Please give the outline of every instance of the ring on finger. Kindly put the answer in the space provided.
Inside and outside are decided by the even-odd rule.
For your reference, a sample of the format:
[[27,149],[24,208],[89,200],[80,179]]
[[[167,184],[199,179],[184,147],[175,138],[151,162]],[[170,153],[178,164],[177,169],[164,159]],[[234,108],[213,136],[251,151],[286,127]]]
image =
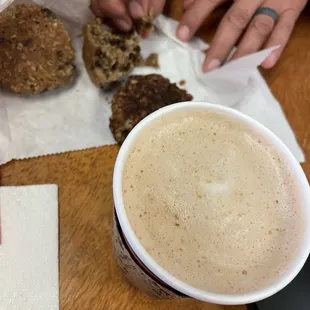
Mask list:
[[254,17],[260,15],[264,15],[268,16],[273,19],[274,23],[276,24],[279,18],[279,14],[273,9],[269,7],[261,7],[257,9],[254,15]]

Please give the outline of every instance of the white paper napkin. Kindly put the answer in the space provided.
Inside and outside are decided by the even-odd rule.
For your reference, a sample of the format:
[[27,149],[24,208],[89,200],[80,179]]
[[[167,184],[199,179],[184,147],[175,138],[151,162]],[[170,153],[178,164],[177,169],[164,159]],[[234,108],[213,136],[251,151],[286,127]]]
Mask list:
[[[54,91],[46,94],[25,98],[7,93],[0,93],[0,165],[12,159],[20,159],[102,146],[116,143],[109,129],[109,118],[112,110],[110,105],[112,94],[106,94],[92,84],[85,69],[81,54],[82,43],[81,32],[81,22],[85,22],[89,17],[88,2],[84,0],[68,0],[64,2],[59,0],[35,0],[35,2],[45,6],[57,12],[68,21],[66,25],[71,37],[77,54],[76,63],[79,74],[77,81],[69,89]],[[152,68],[138,68],[132,73],[139,74],[159,73],[168,78],[173,82],[187,81],[184,86],[194,97],[194,101],[208,101],[218,104],[231,106],[253,117],[275,132],[291,150],[300,162],[304,162],[304,156],[282,111],[279,104],[273,97],[256,67],[271,50],[264,51],[228,64],[219,69],[207,74],[202,74],[201,65],[204,57],[202,51],[209,46],[197,38],[186,44],[178,41],[174,36],[176,23],[170,19],[160,16],[156,22],[158,30],[148,39],[141,42],[142,54],[146,56],[153,52],[158,53],[161,68],[157,70]]]
[[0,187],[0,197],[1,229],[2,241],[0,247],[0,310],[59,310],[58,234],[58,208],[57,185],[43,185],[41,186],[5,187]]
[[0,12],[1,12],[11,4],[14,0],[0,0]]
[[[305,161],[305,157],[303,152],[296,140],[294,133],[285,116],[278,101],[274,97],[265,81],[257,69],[257,68],[272,51],[278,48],[278,46],[263,50],[227,63],[218,69],[208,73],[202,73],[201,69],[205,55],[203,52],[209,48],[209,45],[197,38],[185,43],[178,40],[175,35],[178,23],[162,15],[154,22],[158,29],[175,43],[175,49],[180,48],[187,51],[189,55],[190,63],[187,67],[185,64],[185,70],[191,67],[192,72],[188,71],[189,76],[195,75],[193,89],[191,89],[192,85],[188,85],[187,89],[194,94],[199,94],[199,98],[194,95],[194,100],[207,101],[218,104],[232,107],[255,119],[264,125],[276,134],[288,147],[301,163]],[[178,58],[170,57],[169,63],[174,62],[176,67],[181,63],[183,68],[184,59],[180,62]],[[163,72],[168,76],[169,72]],[[172,52],[170,51],[171,54],[179,54]],[[146,40],[144,44],[149,44]]]

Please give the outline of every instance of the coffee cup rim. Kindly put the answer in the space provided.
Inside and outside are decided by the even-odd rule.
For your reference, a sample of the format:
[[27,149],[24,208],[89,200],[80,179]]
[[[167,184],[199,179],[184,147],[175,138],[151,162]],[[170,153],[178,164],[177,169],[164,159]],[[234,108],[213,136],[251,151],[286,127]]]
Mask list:
[[[123,233],[131,248],[142,262],[151,272],[165,283],[174,289],[190,297],[215,304],[232,305],[253,303],[267,298],[281,290],[293,280],[302,268],[308,258],[310,251],[310,193],[309,184],[303,170],[295,157],[284,143],[271,131],[259,122],[244,114],[229,107],[221,106],[206,102],[183,102],[167,106],[156,111],[145,118],[131,131],[121,147],[117,157],[114,169],[113,182],[113,194],[116,213]],[[223,113],[239,120],[244,123],[248,124],[264,136],[281,154],[289,163],[296,179],[296,183],[300,191],[306,215],[306,224],[301,247],[300,254],[292,262],[291,266],[276,283],[269,285],[262,289],[242,294],[221,294],[209,292],[195,288],[174,277],[157,263],[146,251],[136,236],[129,222],[124,205],[122,191],[122,181],[123,171],[127,156],[130,151],[134,141],[139,134],[146,126],[164,115],[180,110],[187,110],[214,111]]]

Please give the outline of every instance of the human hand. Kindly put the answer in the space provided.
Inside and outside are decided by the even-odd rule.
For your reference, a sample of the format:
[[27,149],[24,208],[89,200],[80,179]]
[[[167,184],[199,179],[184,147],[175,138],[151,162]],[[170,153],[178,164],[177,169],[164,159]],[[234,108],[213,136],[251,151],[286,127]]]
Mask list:
[[163,8],[164,8],[165,0],[91,0],[91,4],[90,7],[94,14],[99,17],[111,20],[118,28],[124,31],[128,31],[132,29],[133,21],[148,15],[151,10],[155,17],[162,12]]
[[[238,39],[243,36],[232,59],[234,59],[257,51],[264,48],[280,45],[280,48],[271,53],[261,65],[265,68],[270,68],[274,66],[278,60],[286,45],[293,30],[295,23],[308,0],[235,0],[230,8],[220,23],[214,38],[208,51],[203,67],[204,72],[210,71],[220,66],[227,58]],[[184,0],[184,4],[185,12],[181,20],[177,31],[177,35],[181,40],[186,41],[190,39],[214,9],[228,0]],[[273,10],[273,17],[261,13],[256,13],[259,8],[269,8]]]

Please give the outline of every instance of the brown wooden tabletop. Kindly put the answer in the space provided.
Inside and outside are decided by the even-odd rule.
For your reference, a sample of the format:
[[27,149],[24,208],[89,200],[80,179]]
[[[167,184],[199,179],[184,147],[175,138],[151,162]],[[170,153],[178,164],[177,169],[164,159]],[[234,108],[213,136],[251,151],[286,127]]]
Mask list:
[[[112,146],[84,151],[74,152],[20,161],[13,161],[4,166],[0,167],[0,186],[42,184],[50,183],[59,185],[60,255],[60,295],[61,309],[124,310],[148,310],[155,309],[184,310],[198,309],[213,310],[217,309],[236,310],[246,309],[246,306],[228,307],[213,305],[192,300],[170,301],[155,301],[142,294],[126,282],[119,271],[112,254],[111,231],[113,202],[112,197],[112,176],[114,163],[118,152],[118,146]],[[274,94],[281,104],[301,146],[306,154],[306,159],[310,158],[310,15],[310,9],[307,9],[300,18],[290,42],[279,63],[274,69],[263,73]],[[200,32],[200,35],[209,40],[221,14],[221,10],[212,16]],[[180,14],[180,7],[176,5],[170,12],[176,19]],[[309,181],[310,175],[310,164],[306,162],[303,166]],[[177,4],[181,2],[176,0]]]

